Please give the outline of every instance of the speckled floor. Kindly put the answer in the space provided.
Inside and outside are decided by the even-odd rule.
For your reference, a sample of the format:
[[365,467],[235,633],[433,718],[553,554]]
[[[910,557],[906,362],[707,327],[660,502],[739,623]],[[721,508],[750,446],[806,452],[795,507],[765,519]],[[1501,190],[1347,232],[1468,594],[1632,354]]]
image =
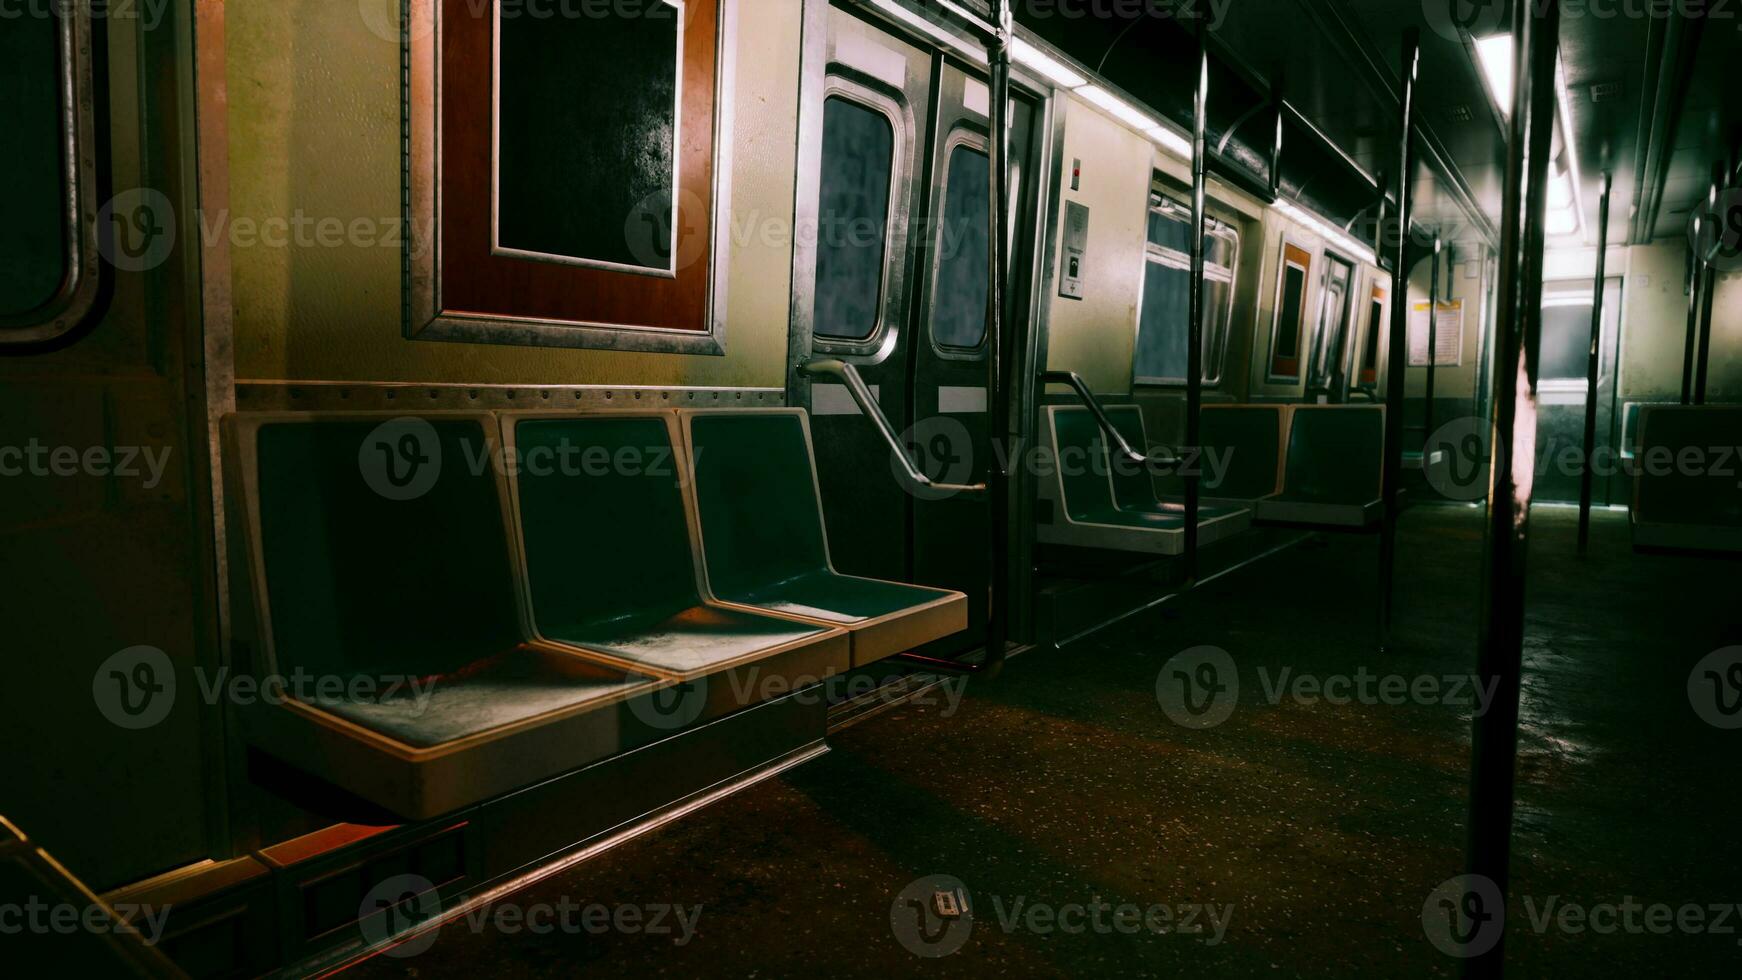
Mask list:
[[[561,976],[1376,976],[1455,975],[1458,963],[1433,947],[1423,930],[1423,902],[1462,866],[1471,706],[1421,701],[1318,703],[1270,692],[1282,681],[1393,674],[1411,681],[1470,673],[1481,546],[1478,511],[1424,507],[1407,513],[1403,528],[1396,650],[1377,654],[1373,632],[1375,537],[1333,536],[1302,545],[1064,650],[1025,654],[992,682],[973,681],[955,713],[942,706],[898,708],[831,737],[831,754],[539,883],[509,900],[510,918],[545,907],[680,905],[694,918],[694,934],[514,928],[449,924],[425,952],[364,962],[352,975],[392,977]],[[1738,637],[1738,562],[1630,553],[1624,515],[1599,514],[1591,559],[1573,556],[1573,512],[1541,508],[1536,514],[1508,957],[1511,975],[1733,975],[1742,960],[1742,912],[1698,931],[1576,932],[1559,918],[1627,899],[1679,908],[1742,902],[1736,759],[1742,734],[1705,725],[1689,706],[1688,676],[1696,661]],[[1228,720],[1200,731],[1175,724],[1158,704],[1157,677],[1173,655],[1206,643],[1228,651],[1241,685]],[[933,920],[932,944],[897,896],[932,874],[956,878],[972,896],[973,922]],[[1202,931],[1178,930],[1188,915]]]

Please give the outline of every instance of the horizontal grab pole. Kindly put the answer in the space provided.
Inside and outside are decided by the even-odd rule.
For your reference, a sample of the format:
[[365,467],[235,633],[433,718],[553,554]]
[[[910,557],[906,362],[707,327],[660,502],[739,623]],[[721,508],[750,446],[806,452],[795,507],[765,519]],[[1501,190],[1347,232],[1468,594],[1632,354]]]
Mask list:
[[915,488],[943,493],[983,493],[988,490],[985,483],[967,485],[935,483],[918,470],[854,365],[838,359],[829,358],[810,361],[800,366],[800,373],[809,376],[828,376],[842,381],[862,413],[871,420],[900,465],[904,477]]

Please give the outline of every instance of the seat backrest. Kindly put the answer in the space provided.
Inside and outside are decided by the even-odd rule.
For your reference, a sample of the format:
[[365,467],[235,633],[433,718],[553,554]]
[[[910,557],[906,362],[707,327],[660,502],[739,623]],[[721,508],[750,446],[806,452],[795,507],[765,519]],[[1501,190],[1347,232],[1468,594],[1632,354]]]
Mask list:
[[[1124,458],[1109,451],[1109,472],[1115,504],[1121,508],[1153,508],[1159,502],[1150,467]],[[1110,405],[1103,408],[1117,431],[1133,449],[1147,455],[1150,451],[1142,411],[1138,405]]]
[[681,415],[694,479],[704,558],[710,589],[717,597],[731,600],[746,597],[766,587],[800,575],[824,571],[830,567],[826,535],[806,421],[802,412],[789,410],[719,412],[686,412]]
[[342,418],[259,421],[241,458],[257,509],[257,552],[264,574],[274,662],[270,668],[282,674],[423,676],[449,672],[481,657],[507,650],[523,640],[495,459],[495,433],[489,418],[431,418],[424,419]]
[[574,629],[611,619],[631,626],[657,622],[700,603],[687,509],[683,495],[683,467],[675,452],[670,413],[647,415],[603,413],[582,416],[507,416],[514,449],[515,491],[534,622],[541,635],[559,638]]
[[1207,494],[1254,501],[1278,492],[1281,469],[1282,435],[1285,407],[1281,405],[1229,405],[1225,406],[1205,406],[1200,423],[1201,441],[1207,452],[1215,452],[1222,468],[1219,475],[1214,467],[1206,465],[1204,486]]
[[1093,520],[1096,515],[1116,506],[1109,476],[1109,455],[1098,423],[1088,409],[1074,406],[1054,406],[1049,408],[1057,455],[1055,462],[1063,494],[1065,511],[1075,520]]
[[1716,405],[1712,406],[1643,406],[1639,423],[1639,445],[1634,463],[1636,469],[1634,509],[1636,519],[1650,522],[1742,528],[1742,460],[1736,457],[1742,442],[1742,405]]
[[1383,408],[1375,406],[1291,406],[1284,484],[1289,499],[1338,504],[1365,504],[1379,498],[1381,492],[1384,425]]

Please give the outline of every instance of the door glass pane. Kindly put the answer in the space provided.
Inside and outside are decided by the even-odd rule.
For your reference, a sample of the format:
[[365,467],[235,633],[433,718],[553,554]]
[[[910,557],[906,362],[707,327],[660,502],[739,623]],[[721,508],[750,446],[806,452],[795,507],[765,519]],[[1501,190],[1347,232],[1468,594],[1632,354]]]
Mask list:
[[1540,372],[1540,381],[1577,381],[1582,383],[1586,381],[1591,334],[1592,308],[1590,302],[1573,302],[1544,306],[1542,322]]
[[937,280],[933,295],[933,338],[941,347],[978,348],[985,334],[988,296],[989,244],[989,162],[986,154],[963,144],[951,151],[945,188],[944,219],[940,232]]
[[1380,332],[1383,328],[1383,303],[1376,299],[1370,303],[1369,324],[1365,339],[1361,365],[1363,371],[1377,371],[1377,355]]
[[830,97],[825,104],[813,330],[817,335],[852,340],[866,340],[876,331],[881,312],[894,148],[894,130],[887,116],[844,98]]
[[68,272],[62,166],[60,68],[57,58],[59,18],[50,16],[16,16],[6,20],[0,35],[0,58],[9,68],[6,85],[0,87],[0,124],[10,136],[7,151],[0,155],[0,185],[7,189],[6,233],[0,237],[0,314],[28,313],[54,298]]
[[1298,267],[1289,265],[1286,270],[1282,304],[1278,319],[1278,332],[1273,357],[1281,359],[1291,359],[1299,356],[1299,346],[1301,318],[1306,272]]
[[[1136,353],[1136,378],[1142,382],[1183,383],[1187,377],[1187,337],[1191,276],[1189,270],[1152,260],[1147,266]],[[1225,331],[1230,293],[1230,283],[1207,278],[1204,285],[1203,373],[1205,382],[1219,381],[1221,355],[1225,345]]]

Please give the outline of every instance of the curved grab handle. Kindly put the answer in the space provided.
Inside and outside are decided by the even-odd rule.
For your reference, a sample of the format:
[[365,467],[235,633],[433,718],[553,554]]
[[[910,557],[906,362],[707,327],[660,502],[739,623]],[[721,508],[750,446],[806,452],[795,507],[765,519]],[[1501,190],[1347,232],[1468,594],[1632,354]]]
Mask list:
[[1094,417],[1104,434],[1119,454],[1129,461],[1142,465],[1175,465],[1179,459],[1170,453],[1160,457],[1152,457],[1133,448],[1116,428],[1082,378],[1073,371],[1047,371],[1040,374],[1042,383],[1067,385],[1072,388]]
[[829,358],[814,360],[800,365],[799,372],[807,376],[825,376],[837,378],[843,382],[862,413],[872,421],[901,467],[902,474],[913,488],[947,494],[987,492],[985,483],[966,485],[935,483],[917,469],[867,386],[853,365],[838,359]]

